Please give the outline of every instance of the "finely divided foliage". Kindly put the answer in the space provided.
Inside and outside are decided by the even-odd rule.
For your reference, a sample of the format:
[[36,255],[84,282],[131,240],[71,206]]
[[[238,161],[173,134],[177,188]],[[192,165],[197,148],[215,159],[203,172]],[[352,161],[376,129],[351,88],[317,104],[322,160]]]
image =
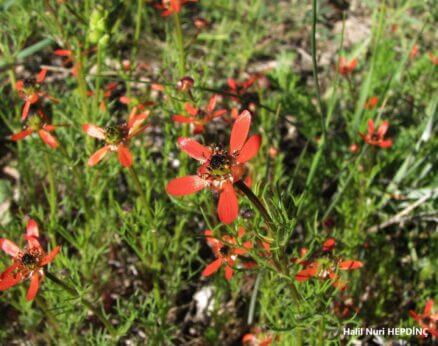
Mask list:
[[437,107],[437,55],[432,14],[423,2],[366,4],[356,1],[204,1],[192,0],[132,1],[86,0],[79,2],[56,0],[34,1],[12,0],[0,5],[0,72],[2,76],[0,108],[2,147],[0,186],[1,259],[0,286],[0,344],[30,343],[34,344],[219,345],[315,345],[377,342],[372,336],[344,334],[345,328],[421,328],[422,334],[383,335],[386,342],[403,339],[412,344],[438,341],[438,315],[433,306],[437,288],[436,263],[436,144],[434,119]]

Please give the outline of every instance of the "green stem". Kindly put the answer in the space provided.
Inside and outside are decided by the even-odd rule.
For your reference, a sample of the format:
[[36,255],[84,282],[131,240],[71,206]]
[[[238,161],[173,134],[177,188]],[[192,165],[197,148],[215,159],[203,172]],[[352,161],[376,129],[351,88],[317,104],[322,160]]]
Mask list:
[[[152,237],[152,251],[153,253],[152,266],[154,270],[153,282],[153,286],[155,299],[157,303],[160,301],[160,295],[158,277],[159,272],[158,257],[158,238],[156,230],[151,229]],[[129,172],[135,185],[138,192],[148,219],[152,222],[153,220],[153,216],[151,211],[145,194],[142,188],[137,174],[132,164],[129,168]]]
[[173,16],[174,20],[174,25],[176,40],[177,45],[179,54],[179,69],[180,77],[184,76],[186,72],[185,68],[186,64],[186,59],[185,55],[184,46],[183,36],[180,18],[179,13],[176,12]]
[[[139,46],[139,42],[141,30],[142,18],[143,14],[144,0],[138,0],[137,2],[136,17],[135,25],[134,38],[134,46],[131,54],[130,69],[130,77],[132,77],[133,70],[135,66],[134,61],[136,61]],[[127,84],[127,88],[130,89],[130,84]]]
[[50,228],[51,232],[54,228],[56,223],[56,206],[57,200],[55,183],[54,174],[50,159],[47,150],[44,150],[44,156],[47,172],[47,176],[49,183],[49,193],[48,200],[50,208]]
[[244,193],[254,206],[260,213],[263,218],[270,229],[273,231],[274,222],[263,204],[260,200],[245,183],[241,180],[238,181],[233,184],[243,193]]
[[110,333],[113,338],[115,338],[117,334],[115,329],[99,309],[94,306],[90,301],[80,296],[75,289],[67,284],[51,273],[46,270],[45,273],[46,277],[59,286],[65,290],[70,295],[80,299],[83,304],[97,316],[102,323]]
[[[275,231],[274,227],[274,223],[271,217],[263,204],[257,196],[253,193],[251,189],[247,187],[245,183],[241,180],[234,183],[234,184],[240,191],[244,193],[260,213],[271,231],[273,232]],[[286,268],[282,265],[280,261],[273,256],[272,257],[273,261],[277,270],[281,273],[287,276],[289,275]],[[295,303],[298,305],[300,304],[301,297],[293,282],[290,286],[291,287],[292,297]]]
[[259,272],[257,275],[253,290],[251,297],[247,322],[248,325],[252,325],[254,319],[255,307],[257,299],[257,296],[260,284],[262,277],[262,272]]
[[366,146],[362,151],[357,158],[355,163],[350,171],[348,176],[344,184],[334,197],[331,203],[324,214],[323,219],[323,220],[327,218],[337,203],[349,184],[353,176],[353,173],[357,172],[356,168],[360,161],[363,156],[367,150]]
[[311,51],[312,53],[312,65],[314,81],[315,84],[318,103],[320,109],[321,117],[321,126],[324,139],[326,136],[326,128],[324,120],[324,109],[322,101],[318,76],[318,69],[316,57],[316,33],[317,11],[317,0],[313,0],[312,10],[313,8],[312,26]]
[[152,213],[149,207],[149,204],[146,198],[146,196],[142,188],[140,181],[136,172],[133,166],[131,165],[128,170],[131,177],[134,183],[136,189],[140,197],[143,207],[148,218],[151,222],[153,218]]

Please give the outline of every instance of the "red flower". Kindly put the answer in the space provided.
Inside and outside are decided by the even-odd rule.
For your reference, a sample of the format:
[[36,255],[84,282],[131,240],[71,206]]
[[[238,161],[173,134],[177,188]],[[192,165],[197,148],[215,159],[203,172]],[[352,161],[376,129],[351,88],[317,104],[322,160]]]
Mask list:
[[197,2],[197,0],[162,0],[162,3],[160,4],[155,5],[156,8],[162,10],[161,16],[165,17],[171,15],[175,13],[179,13],[181,10],[182,6],[186,5],[188,3],[193,2]]
[[369,145],[378,146],[382,148],[387,148],[391,147],[393,143],[391,139],[383,139],[389,127],[389,121],[383,121],[380,125],[377,131],[375,131],[374,121],[371,118],[368,122],[368,133],[366,134],[359,133],[363,140]]
[[199,134],[204,132],[204,126],[211,121],[216,118],[220,117],[226,113],[226,109],[215,110],[218,95],[213,95],[210,99],[205,111],[199,108],[195,107],[189,103],[185,103],[185,109],[189,116],[184,116],[180,114],[173,115],[173,121],[179,123],[186,123],[193,124],[194,128],[193,130],[194,134]]
[[14,263],[0,275],[0,291],[6,290],[18,284],[27,279],[30,279],[30,285],[26,297],[28,301],[33,300],[38,292],[40,282],[44,275],[43,267],[52,262],[60,250],[59,246],[56,247],[47,255],[39,243],[39,232],[37,223],[31,218],[27,224],[26,233],[24,237],[27,241],[27,245],[23,251],[14,243],[8,239],[0,238],[0,245],[1,249],[13,258]]
[[425,332],[427,332],[431,334],[433,338],[438,338],[438,313],[432,314],[433,303],[434,304],[433,300],[427,300],[423,313],[424,314],[418,314],[414,311],[410,310],[409,313],[412,318],[415,319],[418,324],[423,328]]
[[37,103],[41,96],[42,97],[47,96],[47,94],[41,90],[41,86],[45,79],[47,73],[47,69],[42,69],[35,78],[19,80],[16,83],[16,88],[20,96],[25,102],[22,109],[22,114],[21,121],[25,120],[28,114],[31,105]]
[[266,336],[264,337],[258,329],[257,333],[249,333],[244,335],[242,339],[242,345],[245,346],[268,346],[272,344],[273,338],[272,336]]
[[62,63],[64,66],[67,65],[72,64],[71,74],[75,77],[77,77],[79,73],[80,65],[80,63],[74,62],[74,56],[72,51],[71,50],[63,49],[58,49],[54,51],[54,54],[58,56],[63,57],[64,59]]
[[371,110],[375,108],[379,100],[380,99],[376,96],[373,96],[366,101],[364,105],[364,108],[368,110]]
[[431,59],[432,64],[437,65],[438,65],[438,57],[434,55],[430,52],[428,54],[430,61]]
[[54,149],[58,147],[59,144],[54,136],[49,132],[52,132],[57,128],[53,125],[48,123],[46,118],[42,112],[43,111],[38,111],[38,113],[33,115],[28,118],[28,123],[21,132],[11,135],[10,139],[14,141],[19,141],[32,134],[37,132],[42,141],[52,148]]
[[412,47],[411,51],[410,52],[409,57],[410,59],[414,59],[417,56],[419,49],[418,45],[414,44]]
[[340,57],[339,61],[339,65],[338,70],[340,74],[345,76],[346,75],[351,74],[357,65],[357,61],[358,62],[356,58],[354,58],[348,62],[345,57]]
[[321,249],[325,252],[332,251],[334,248],[336,244],[336,243],[335,239],[332,238],[328,238],[323,244],[323,248]]
[[187,138],[179,138],[178,142],[181,149],[193,158],[199,161],[201,165],[198,170],[196,175],[175,178],[168,183],[166,189],[168,194],[175,196],[188,195],[199,191],[207,187],[219,192],[218,213],[219,218],[223,223],[228,224],[234,221],[238,215],[238,202],[236,194],[234,190],[233,183],[242,179],[245,173],[245,163],[255,156],[259,149],[261,142],[261,135],[253,135],[247,140],[249,130],[251,122],[251,114],[247,111],[243,111],[234,124],[231,132],[229,149],[228,151],[219,146],[205,147],[193,139]]
[[[336,273],[339,269],[343,271],[357,269],[362,267],[363,263],[359,261],[335,259],[334,261],[327,257],[323,257],[313,260],[307,260],[305,261],[301,259],[292,261],[305,267],[296,274],[295,279],[299,282],[303,282],[308,280],[313,277],[325,280],[328,279],[332,280],[332,285],[340,290],[344,290],[346,287],[346,283],[340,279]],[[335,245],[335,240],[331,238],[324,242],[322,250],[323,252],[328,253],[334,249]]]
[[116,152],[118,153],[118,161],[125,167],[130,167],[132,164],[132,155],[128,148],[128,145],[131,138],[141,133],[147,126],[142,123],[148,118],[149,112],[136,115],[137,109],[134,107],[129,116],[128,122],[120,125],[107,127],[104,129],[95,125],[89,124],[84,124],[83,129],[88,135],[105,141],[106,145],[97,151],[89,158],[88,163],[89,166],[94,166],[104,158],[109,151]]
[[[221,266],[225,266],[225,276],[226,280],[230,280],[232,277],[234,272],[233,267],[238,256],[246,254],[249,249],[251,249],[252,245],[249,241],[243,243],[240,247],[237,241],[234,237],[226,236],[222,237],[222,241],[212,237],[214,233],[210,230],[206,230],[205,234],[207,242],[212,249],[216,257],[216,260],[209,264],[202,273],[203,276],[209,276],[218,271]],[[241,240],[245,233],[243,228],[239,228],[238,233],[238,239]]]
[[[260,78],[263,76],[259,75],[252,75],[246,80],[242,82],[238,82],[234,79],[230,78],[227,81],[229,88],[229,92],[236,95],[241,97],[245,95],[250,87]],[[237,102],[240,102],[240,98],[232,95],[232,99]]]

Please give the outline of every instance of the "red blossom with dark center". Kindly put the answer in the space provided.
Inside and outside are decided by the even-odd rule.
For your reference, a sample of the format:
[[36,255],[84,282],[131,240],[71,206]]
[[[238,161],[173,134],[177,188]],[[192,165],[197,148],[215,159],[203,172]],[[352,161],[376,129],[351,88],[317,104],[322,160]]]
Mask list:
[[184,105],[186,112],[189,116],[185,116],[180,114],[173,115],[173,121],[179,123],[184,123],[193,124],[194,128],[193,129],[194,134],[199,134],[204,132],[204,128],[206,124],[215,119],[220,117],[226,113],[226,109],[215,110],[217,102],[218,95],[213,95],[210,99],[204,111],[203,109],[194,107],[192,104],[188,103]]
[[[323,280],[331,280],[333,286],[341,290],[345,289],[347,285],[346,281],[341,280],[337,274],[338,270],[346,271],[360,268],[363,266],[363,262],[352,260],[345,260],[337,258],[322,257],[314,259],[304,259],[307,254],[306,250],[302,255],[302,259],[294,259],[291,261],[305,267],[296,274],[295,279],[299,282],[303,282],[308,280],[313,277]],[[324,242],[322,249],[323,253],[329,254],[334,249],[336,241],[331,238]]]
[[389,121],[383,121],[380,125],[376,132],[374,122],[371,118],[368,122],[368,134],[358,133],[366,143],[373,146],[377,146],[383,148],[390,148],[393,143],[391,139],[385,139],[384,137],[389,127]]
[[353,60],[347,61],[345,57],[340,57],[339,61],[339,65],[338,70],[341,75],[347,75],[351,74],[356,67],[358,62],[356,58],[351,59]]
[[242,179],[246,170],[245,163],[254,157],[257,153],[261,144],[261,135],[254,135],[247,139],[251,122],[251,115],[248,111],[244,111],[235,121],[231,132],[229,148],[228,151],[217,146],[207,147],[193,139],[187,138],[179,138],[178,142],[181,149],[193,158],[199,161],[201,165],[198,170],[196,175],[181,177],[171,180],[167,185],[166,190],[168,194],[175,196],[179,196],[191,194],[207,188],[219,192],[218,213],[219,219],[226,224],[230,224],[237,218],[239,209],[237,197],[233,185],[237,181]]
[[162,11],[160,16],[166,17],[176,13],[180,13],[183,6],[189,3],[193,3],[198,1],[196,0],[162,0],[160,4],[156,4],[155,7],[156,8]]
[[23,139],[29,136],[34,133],[37,133],[43,142],[53,149],[58,148],[59,144],[55,137],[50,133],[56,130],[56,125],[49,124],[47,119],[40,109],[38,113],[34,114],[28,118],[27,124],[22,131],[15,134],[11,135],[10,139],[13,141],[18,141]]
[[236,81],[235,79],[229,78],[227,82],[229,89],[229,93],[233,94],[238,96],[231,96],[232,99],[237,102],[241,102],[241,97],[244,97],[250,87],[259,79],[263,77],[262,75],[254,74],[256,75],[252,75],[247,79],[241,82]]
[[431,334],[434,339],[438,337],[438,313],[433,314],[432,312],[434,301],[431,299],[426,302],[424,310],[422,314],[418,314],[412,310],[409,311],[410,316],[428,333]]
[[13,258],[13,264],[2,273],[0,275],[0,291],[6,290],[18,284],[27,279],[30,279],[30,285],[26,297],[29,302],[34,299],[39,289],[40,283],[44,276],[44,272],[43,267],[52,262],[60,250],[59,246],[55,247],[48,255],[42,248],[39,241],[39,232],[37,223],[31,218],[27,224],[25,236],[24,237],[27,241],[27,245],[24,249],[20,249],[16,244],[9,240],[4,238],[0,238],[0,248]]
[[22,109],[22,115],[21,120],[23,121],[27,118],[30,108],[30,106],[38,102],[41,97],[49,97],[45,92],[41,90],[42,83],[44,82],[47,73],[47,69],[42,69],[35,78],[26,79],[18,80],[15,85],[19,95],[25,102]]
[[125,167],[130,167],[133,161],[131,152],[130,152],[128,147],[130,139],[144,131],[148,125],[143,125],[144,121],[148,118],[149,112],[137,114],[137,108],[134,107],[129,116],[128,122],[120,125],[106,127],[105,129],[92,124],[83,124],[83,130],[90,136],[105,141],[106,145],[97,151],[89,158],[88,163],[89,166],[93,166],[100,162],[107,154],[109,152],[117,152],[119,162]]
[[252,246],[251,242],[247,241],[241,245],[237,242],[243,239],[245,232],[243,228],[239,228],[238,233],[238,239],[229,236],[225,236],[220,240],[213,237],[213,233],[210,229],[205,231],[206,240],[214,252],[216,259],[206,267],[202,273],[203,276],[209,276],[218,271],[221,266],[225,266],[225,276],[226,280],[230,280],[234,273],[233,265],[234,266],[239,255],[245,255]]

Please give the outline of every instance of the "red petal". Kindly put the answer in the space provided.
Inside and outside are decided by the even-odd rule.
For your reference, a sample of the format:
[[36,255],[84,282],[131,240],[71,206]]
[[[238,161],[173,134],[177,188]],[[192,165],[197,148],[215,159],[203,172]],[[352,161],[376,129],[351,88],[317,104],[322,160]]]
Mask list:
[[46,131],[51,132],[55,130],[56,128],[55,126],[50,124],[47,124],[43,126],[43,129]]
[[82,127],[83,131],[89,135],[90,136],[100,139],[104,140],[105,138],[105,130],[99,127],[92,124],[84,124]]
[[233,268],[227,265],[225,268],[225,277],[227,281],[231,280],[232,276],[233,276],[234,272]]
[[13,141],[17,141],[22,139],[28,136],[33,133],[33,130],[31,129],[27,129],[13,135],[9,138]]
[[233,222],[237,218],[238,214],[238,202],[237,197],[232,184],[227,181],[223,186],[223,188],[220,194],[218,206],[218,215],[220,220],[225,224],[229,224]]
[[17,257],[17,256],[20,251],[20,249],[16,244],[9,240],[2,238],[4,239],[0,239],[0,246],[3,251],[12,257]]
[[213,118],[220,117],[228,112],[227,111],[226,109],[221,109],[219,110],[218,110],[214,112],[213,112],[211,117]]
[[[128,124],[129,131],[128,136],[135,136],[132,134],[138,134],[138,131],[137,131],[143,123],[149,116],[149,112],[145,112],[132,117],[129,121]],[[146,128],[147,126],[143,127]]]
[[18,80],[15,85],[15,87],[18,91],[22,91],[24,87],[24,81],[22,80]]
[[61,248],[62,247],[58,246],[54,248],[49,254],[44,257],[41,263],[42,266],[46,265],[52,262],[59,252]]
[[[0,291],[2,291],[6,290],[22,281],[22,278],[20,274],[15,275],[11,273],[10,268],[8,268],[3,274],[2,272],[0,283]],[[6,273],[9,271],[9,274]]]
[[217,99],[217,95],[213,95],[210,99],[206,109],[209,113],[213,111],[216,106]]
[[221,266],[222,264],[222,259],[218,258],[220,259],[217,259],[208,265],[207,266],[203,271],[202,274],[202,276],[209,276],[216,272]]
[[335,239],[331,238],[327,240],[323,243],[323,251],[330,251],[334,248],[336,244]]
[[374,133],[374,128],[375,130],[374,123],[373,119],[369,119],[368,122],[368,134],[370,135]]
[[379,143],[379,146],[382,148],[389,148],[391,147],[393,143],[391,139],[387,139],[389,140],[384,140]]
[[22,113],[21,121],[23,121],[27,118],[31,104],[31,102],[30,101],[26,101],[24,105],[23,104]]
[[208,182],[196,175],[188,176],[172,179],[167,185],[166,190],[168,194],[175,196],[186,195],[194,193],[199,191],[203,189],[208,186]]
[[230,88],[234,90],[238,88],[237,87],[236,83],[234,79],[229,78],[227,81]]
[[186,102],[184,106],[185,108],[187,113],[192,116],[196,116],[198,113],[198,109],[194,107],[194,106],[187,102],[187,104]]
[[307,268],[302,270],[296,274],[295,278],[298,282],[302,282],[307,280],[316,275],[318,271],[318,269],[317,267],[313,267],[311,268]]
[[348,270],[355,269],[363,267],[363,263],[359,261],[346,260],[339,263],[339,269],[344,270]]
[[429,315],[431,314],[434,303],[435,302],[431,299],[427,301],[424,309],[424,315]]
[[104,146],[104,147],[95,152],[90,158],[89,157],[88,164],[89,166],[93,166],[100,162],[104,157],[110,149],[110,147],[108,146]]
[[378,129],[377,133],[379,137],[383,137],[386,133],[389,127],[389,122],[387,121],[383,121],[380,125]]
[[210,149],[209,148],[204,146],[195,140],[190,138],[181,137],[177,140],[181,150],[185,152],[190,156],[195,159],[201,161],[199,162],[204,162],[208,160],[210,157],[212,153]]
[[122,145],[119,145],[118,148],[118,158],[120,163],[125,167],[129,167],[131,166],[133,161],[131,152],[129,150],[126,146]]
[[186,117],[182,115],[177,114],[172,116],[172,120],[179,123],[192,123],[194,120],[194,118],[190,117]]
[[251,115],[249,111],[245,110],[241,114],[236,120],[231,131],[230,142],[230,152],[232,153],[236,151],[240,150],[246,141],[248,134],[251,122]]
[[38,272],[36,272],[32,275],[30,285],[26,296],[26,300],[29,301],[33,300],[35,297],[39,289],[39,276]]
[[55,138],[48,132],[42,129],[38,131],[38,133],[41,139],[49,146],[54,149],[58,147],[59,145],[59,144]]
[[127,105],[131,102],[131,99],[129,97],[125,96],[121,96],[119,99],[120,102]]
[[46,76],[48,70],[46,69],[42,69],[38,74],[36,78],[37,83],[41,83],[45,80]]
[[29,219],[28,223],[27,221],[26,232],[26,236],[31,237],[39,238],[39,231],[37,222],[33,219]]
[[54,51],[54,54],[58,56],[71,56],[72,54],[73,53],[69,50],[62,49],[58,49]]
[[420,321],[420,316],[416,314],[416,312],[412,310],[410,310],[409,313],[409,315],[417,321]]
[[236,159],[237,163],[243,163],[248,161],[254,157],[258,152],[261,144],[261,135],[252,135],[248,140],[243,146],[238,155]]

